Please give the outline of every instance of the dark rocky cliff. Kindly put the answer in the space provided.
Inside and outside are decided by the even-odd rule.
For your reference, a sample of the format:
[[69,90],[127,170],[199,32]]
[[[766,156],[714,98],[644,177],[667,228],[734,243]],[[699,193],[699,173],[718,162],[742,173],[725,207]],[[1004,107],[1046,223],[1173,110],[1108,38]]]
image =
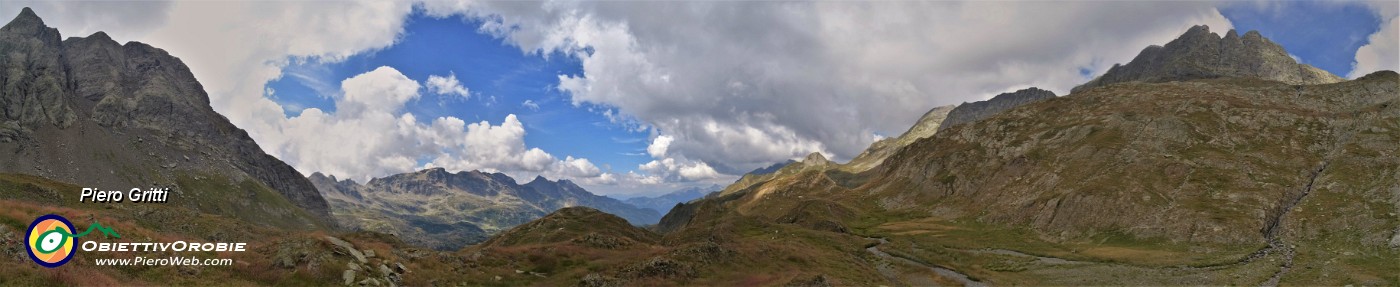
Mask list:
[[266,153],[244,132],[212,109],[208,95],[184,63],[161,49],[137,42],[118,43],[102,32],[60,41],[60,32],[46,25],[28,8],[0,30],[0,105],[0,159],[7,163],[0,172],[33,174],[104,189],[148,188],[154,186],[172,187],[175,193],[170,202],[217,214],[257,220],[275,219],[264,223],[289,227],[324,226],[330,222],[327,204],[310,182],[290,166]]

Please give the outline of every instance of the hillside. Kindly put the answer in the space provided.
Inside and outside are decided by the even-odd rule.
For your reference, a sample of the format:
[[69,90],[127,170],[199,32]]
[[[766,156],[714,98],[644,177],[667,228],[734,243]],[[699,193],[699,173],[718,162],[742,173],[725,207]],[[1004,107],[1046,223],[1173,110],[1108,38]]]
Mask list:
[[[1166,284],[1171,285],[1385,285],[1399,282],[1400,208],[1394,202],[1400,189],[1400,161],[1393,155],[1400,151],[1400,75],[1386,70],[1351,81],[1328,84],[1298,85],[1256,78],[1246,73],[1176,81],[1133,81],[1080,90],[1067,96],[1032,102],[916,140],[867,173],[853,174],[836,169],[818,155],[767,174],[748,175],[718,195],[677,206],[657,226],[669,255],[586,269],[600,271],[576,278],[580,284],[657,282],[625,272],[631,266],[661,260],[684,276],[665,277],[666,284],[765,282],[760,284],[905,285],[991,284],[1112,285]],[[673,255],[702,245],[711,247],[693,258]],[[762,257],[735,250],[757,247]],[[554,276],[534,282],[570,282]],[[755,269],[771,275],[757,279]]]
[[289,228],[327,228],[331,222],[327,204],[313,186],[292,167],[263,152],[247,134],[210,108],[208,95],[181,60],[158,48],[136,42],[119,44],[101,31],[87,37],[71,37],[61,41],[60,31],[49,27],[27,7],[0,31],[0,65],[6,72],[0,74],[0,162],[0,172],[29,174],[106,190],[161,187],[172,188],[171,203],[207,213],[242,218],[255,222]]

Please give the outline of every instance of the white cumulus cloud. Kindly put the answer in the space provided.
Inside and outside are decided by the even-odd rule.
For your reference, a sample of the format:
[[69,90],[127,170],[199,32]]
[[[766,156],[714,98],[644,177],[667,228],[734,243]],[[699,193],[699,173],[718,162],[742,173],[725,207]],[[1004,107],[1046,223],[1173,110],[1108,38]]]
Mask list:
[[1356,51],[1352,70],[1347,77],[1353,79],[1379,70],[1400,70],[1400,13],[1399,2],[1393,1],[1365,2],[1382,21],[1380,29],[1368,37],[1368,42]]
[[603,171],[587,159],[567,156],[563,161],[538,148],[528,148],[524,140],[526,131],[516,115],[507,115],[498,125],[485,121],[469,123],[455,117],[441,117],[425,122],[403,108],[405,103],[419,97],[420,84],[393,68],[385,66],[346,79],[340,84],[344,94],[335,100],[336,111],[332,113],[315,108],[310,108],[280,124],[281,132],[264,136],[272,140],[265,148],[285,155],[284,159],[303,173],[317,171],[364,180],[369,178],[433,167],[442,167],[455,170],[479,170],[505,173],[518,178],[528,178],[538,175],[554,178],[588,179],[601,176]]
[[582,62],[582,74],[560,74],[557,88],[570,94],[573,104],[601,104],[613,122],[640,122],[666,138],[665,158],[703,163],[722,174],[735,174],[818,151],[838,160],[848,160],[868,146],[876,134],[898,134],[931,107],[985,99],[998,93],[1034,85],[1062,93],[1090,78],[1080,74],[1081,68],[1100,73],[1115,63],[1126,62],[1148,45],[1166,43],[1193,25],[1206,24],[1221,32],[1232,27],[1211,3],[1199,2],[833,2],[433,2],[423,4],[429,14],[442,17],[459,14],[486,21],[482,28],[533,54],[563,53]]
[[446,76],[430,75],[426,83],[430,92],[441,95],[455,94],[465,98],[470,98],[470,91],[459,82],[454,73],[450,73]]
[[[987,98],[1001,92],[1034,85],[1061,93],[1089,79],[1079,69],[1100,73],[1115,63],[1127,62],[1147,45],[1166,43],[1193,25],[1207,24],[1217,32],[1231,27],[1210,2],[975,2],[899,1],[731,2],[401,1],[359,0],[355,1],[145,2],[133,9],[110,8],[99,2],[55,1],[0,5],[0,13],[31,3],[45,20],[78,37],[100,26],[119,40],[139,40],[167,50],[187,63],[209,92],[214,108],[248,133],[264,148],[305,172],[324,171],[358,178],[413,168],[422,163],[567,176],[598,174],[579,183],[646,186],[739,173],[816,151],[844,161],[863,150],[879,134],[899,134],[931,107]],[[283,69],[293,62],[334,62],[394,45],[415,5],[435,17],[461,15],[485,21],[481,28],[528,53],[543,55],[558,52],[583,64],[579,75],[560,75],[555,88],[567,92],[573,105],[600,105],[612,122],[651,131],[656,154],[635,172],[592,171],[583,159],[559,158],[524,144],[519,120],[510,115],[499,122],[468,123],[456,118],[417,119],[412,113],[391,110],[419,96],[406,82],[385,78],[353,89],[382,88],[383,98],[361,99],[349,94],[337,97],[336,112],[308,109],[290,119],[265,87],[269,81],[283,77]],[[1395,42],[1393,19],[1357,57],[1357,71],[1394,67],[1393,49],[1380,45]],[[415,90],[459,92],[444,80],[427,80]],[[360,106],[371,102],[397,104],[388,108]],[[455,150],[466,147],[481,148],[481,153]]]

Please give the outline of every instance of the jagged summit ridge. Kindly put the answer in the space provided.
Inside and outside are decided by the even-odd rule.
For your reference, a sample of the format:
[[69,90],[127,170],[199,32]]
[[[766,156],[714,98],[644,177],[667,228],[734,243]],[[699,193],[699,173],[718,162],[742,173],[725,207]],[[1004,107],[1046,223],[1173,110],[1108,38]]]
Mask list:
[[1085,89],[1117,83],[1134,81],[1151,82],[1161,82],[1226,77],[1254,78],[1278,81],[1290,84],[1322,84],[1339,82],[1343,79],[1326,71],[1304,64],[1297,63],[1283,47],[1269,40],[1256,31],[1248,31],[1241,37],[1235,30],[1231,30],[1223,37],[1210,31],[1207,25],[1199,25],[1191,28],[1179,37],[1163,46],[1149,46],[1142,51],[1129,63],[1115,66],[1099,77],[1071,90],[1074,94]]
[[1054,92],[1032,87],[1013,92],[1000,94],[989,100],[962,104],[951,110],[939,126],[940,131],[956,125],[973,122],[990,117],[1004,111],[1033,102],[1056,97]]

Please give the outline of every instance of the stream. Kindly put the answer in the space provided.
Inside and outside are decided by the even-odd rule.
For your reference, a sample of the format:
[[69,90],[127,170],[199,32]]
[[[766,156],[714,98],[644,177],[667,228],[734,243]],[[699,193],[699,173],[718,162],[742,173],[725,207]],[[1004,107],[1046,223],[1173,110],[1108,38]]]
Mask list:
[[865,239],[873,240],[877,240],[880,244],[866,248],[867,251],[877,256],[906,264],[927,268],[941,276],[955,280],[961,283],[965,286],[978,287],[988,286],[985,283],[974,280],[965,274],[946,268],[934,265],[926,264],[900,257],[891,255],[878,249],[889,241],[884,238],[872,238],[868,237]]

